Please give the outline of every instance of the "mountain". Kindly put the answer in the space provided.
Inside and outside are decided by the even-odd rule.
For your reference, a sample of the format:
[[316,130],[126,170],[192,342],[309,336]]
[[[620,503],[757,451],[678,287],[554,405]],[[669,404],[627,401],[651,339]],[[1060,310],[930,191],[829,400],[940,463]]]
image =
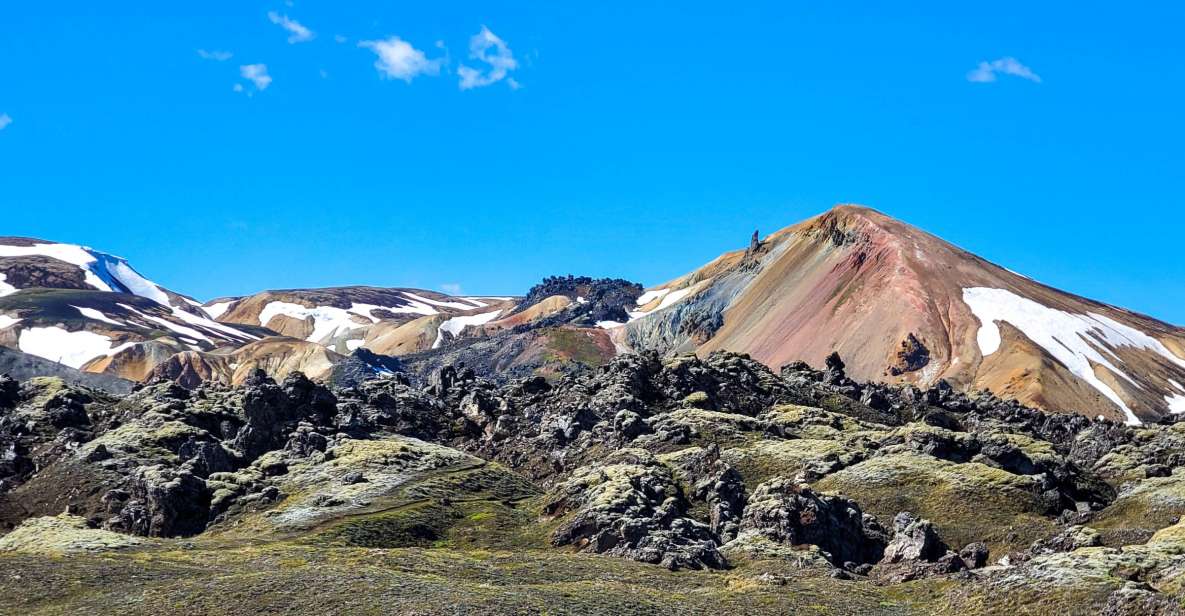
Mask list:
[[[205,380],[238,385],[260,367],[279,377],[295,370],[326,378],[356,351],[403,359],[400,368],[426,379],[449,365],[464,365],[484,376],[503,379],[537,375],[553,378],[583,367],[597,367],[622,351],[655,350],[665,354],[741,351],[775,369],[799,360],[819,367],[836,352],[854,378],[930,387],[942,380],[961,390],[984,389],[1044,410],[1079,413],[1136,423],[1185,412],[1185,330],[1155,319],[1058,290],[991,263],[919,229],[868,208],[845,205],[762,238],[755,233],[747,248],[723,254],[699,269],[646,291],[630,281],[567,276],[546,278],[521,297],[458,297],[420,289],[361,286],[276,290],[200,303],[144,278],[123,259],[85,247],[26,238],[0,238],[0,344],[78,369],[138,381],[171,377],[190,386]],[[385,361],[355,360],[351,375],[384,370]]]
[[28,238],[0,237],[0,344],[83,372],[100,373],[136,381],[145,378],[156,364],[179,352],[241,346],[269,334],[266,330],[225,325],[209,318],[196,300],[161,287],[137,272],[126,260],[86,247]]
[[962,389],[984,389],[1048,411],[1074,411],[1137,423],[1185,410],[1185,330],[1152,318],[1055,289],[991,263],[919,229],[868,208],[844,205],[759,240],[756,235],[748,248],[724,254],[697,270],[646,292],[628,324],[613,329],[614,338],[630,348],[705,354],[722,349],[746,353],[774,368],[799,360],[818,366],[837,351],[856,379],[911,383],[926,388],[943,379]]
[[0,237],[0,297],[14,293],[20,289],[43,288],[90,290],[131,294],[149,299],[161,305],[199,316],[206,316],[199,303],[191,298],[166,289],[140,275],[125,259],[95,250],[90,247],[23,237]]
[[266,328],[282,335],[318,344],[345,355],[360,347],[383,353],[391,343],[390,334],[399,327],[428,316],[432,319],[420,322],[431,335],[414,344],[401,337],[403,351],[410,352],[434,348],[455,337],[468,326],[487,323],[513,310],[516,302],[510,297],[455,297],[431,291],[416,289],[350,286],[313,289],[271,290],[240,298],[224,298],[210,302],[203,307],[207,314],[223,323]]

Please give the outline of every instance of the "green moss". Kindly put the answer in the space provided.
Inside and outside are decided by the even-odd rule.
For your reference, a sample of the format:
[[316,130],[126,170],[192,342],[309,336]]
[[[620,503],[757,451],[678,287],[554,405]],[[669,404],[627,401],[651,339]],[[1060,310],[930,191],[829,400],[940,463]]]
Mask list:
[[88,527],[86,519],[66,514],[53,517],[28,518],[18,527],[0,538],[0,552],[11,551],[50,555],[69,554],[83,552],[104,552],[144,545],[148,541],[141,538]]
[[1101,532],[1104,544],[1113,546],[1144,542],[1157,531],[1175,524],[1185,513],[1185,475],[1179,473],[1168,477],[1147,478],[1124,492],[1109,506],[1100,512],[1089,523]]
[[770,439],[755,441],[745,446],[728,449],[721,453],[724,460],[736,468],[747,485],[754,486],[774,477],[792,478],[809,463],[831,456],[839,457],[847,453],[848,449],[838,442],[832,440],[812,439]]
[[1057,530],[1054,522],[1043,516],[1037,481],[1034,477],[1017,475],[978,463],[958,464],[919,454],[900,453],[875,457],[827,476],[814,485],[822,491],[841,493],[857,501],[865,511],[872,513],[887,524],[899,511],[910,511],[934,522],[942,538],[956,549],[975,541],[985,541],[993,554],[999,555],[1026,548],[1034,541],[1049,536]]

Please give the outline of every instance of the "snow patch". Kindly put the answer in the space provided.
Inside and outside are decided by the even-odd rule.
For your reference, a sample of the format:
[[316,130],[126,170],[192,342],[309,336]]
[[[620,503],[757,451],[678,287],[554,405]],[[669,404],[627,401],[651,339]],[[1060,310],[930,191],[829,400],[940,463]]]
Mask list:
[[[410,306],[392,307],[370,304],[352,303],[351,307],[347,309],[330,306],[320,306],[312,308],[289,302],[277,301],[269,302],[260,313],[259,318],[260,324],[264,326],[277,315],[283,315],[300,320],[312,317],[314,321],[314,330],[306,340],[324,345],[341,335],[381,321],[371,313],[375,310],[383,310],[394,313],[407,313],[427,315],[439,314],[432,307],[413,300]],[[367,319],[370,323],[359,323],[356,317]],[[473,309],[470,305],[465,309]]]
[[314,330],[307,338],[309,342],[326,343],[341,334],[367,326],[367,324],[357,322],[353,317],[366,315],[357,315],[345,309],[329,306],[322,306],[311,308],[288,302],[274,301],[268,303],[260,313],[259,320],[261,325],[266,326],[275,316],[284,315],[299,320],[303,320],[311,317],[314,321]]
[[359,348],[363,345],[364,341],[363,339],[353,339],[345,341],[345,345],[348,350],[352,352]]
[[126,261],[109,256],[102,253],[97,253],[98,260],[106,266],[107,272],[111,275],[133,294],[150,299],[161,305],[171,307],[167,294],[158,286],[137,273]]
[[1113,349],[1117,347],[1133,347],[1154,352],[1185,368],[1185,360],[1176,357],[1162,343],[1142,332],[1097,313],[1075,314],[1048,307],[1004,289],[977,287],[963,289],[963,299],[981,323],[977,338],[981,353],[985,357],[997,351],[1000,345],[1000,331],[996,321],[1006,321],[1018,329],[1029,339],[1040,346],[1075,375],[1093,387],[1123,410],[1129,424],[1140,424],[1139,420],[1115,390],[1096,377],[1092,364],[1103,366],[1119,377],[1139,386],[1134,380],[1118,368],[1104,353],[1118,361]]
[[502,310],[495,310],[495,311],[473,315],[468,315],[452,317],[441,324],[438,329],[436,338],[431,348],[438,348],[444,341],[444,332],[448,332],[452,337],[456,337],[467,327],[471,325],[481,325],[489,322],[493,320],[502,313]]
[[[435,306],[452,308],[460,310],[471,310],[474,306],[459,302],[454,302],[433,300],[410,292],[404,292],[402,295],[415,301]],[[428,314],[435,314],[435,311]]]
[[203,340],[211,342],[209,338],[202,333],[191,328],[176,324],[166,319],[145,313],[140,311],[131,305],[120,303],[119,305],[146,320],[157,324],[180,335]]
[[232,301],[216,302],[206,306],[201,306],[202,310],[212,319],[217,319],[224,314],[234,302],[233,299]]
[[626,325],[620,322],[609,320],[605,320],[603,321],[597,321],[595,325],[600,328],[605,329],[612,329]]
[[[662,299],[658,306],[649,311],[640,311],[628,312],[631,321],[656,313],[680,301],[688,295],[692,291],[691,287],[672,291],[663,288],[661,295],[654,296],[650,301],[660,296]],[[638,298],[640,303],[642,298]]]
[[7,296],[19,290],[6,282],[6,274],[0,272],[0,297]]
[[655,300],[664,296],[670,292],[670,290],[665,288],[645,292],[636,299],[636,304],[640,306],[645,305]]
[[[253,340],[259,340],[257,336],[250,335],[228,326],[184,311],[170,306],[172,316],[188,324],[221,334],[238,341]],[[128,304],[120,303],[118,305],[146,320],[160,325],[174,332],[187,337],[213,342],[206,334],[196,329],[175,323],[163,318],[147,314]]]
[[251,335],[229,326],[176,308],[171,308],[173,316],[189,324],[221,333],[229,337],[240,340],[257,340],[262,339],[258,336]]
[[1185,396],[1177,394],[1173,394],[1165,397],[1170,413],[1175,414],[1180,414],[1185,413]]
[[21,321],[21,318],[15,318],[4,314],[0,314],[0,330],[5,329]]
[[98,310],[91,308],[76,306],[71,306],[76,309],[85,317],[94,320],[100,321],[119,326],[124,326],[126,325],[107,316],[105,314]]
[[29,246],[0,245],[0,257],[43,256],[55,259],[75,265],[83,270],[86,283],[99,291],[127,292],[147,298],[166,306],[170,306],[167,294],[158,286],[137,273],[124,259],[77,245],[54,243],[40,243]]
[[129,342],[113,347],[111,339],[103,335],[83,330],[74,332],[70,332],[59,327],[35,327],[22,330],[17,347],[23,352],[51,360],[76,369],[80,368],[89,361],[98,357],[113,355],[137,343]]

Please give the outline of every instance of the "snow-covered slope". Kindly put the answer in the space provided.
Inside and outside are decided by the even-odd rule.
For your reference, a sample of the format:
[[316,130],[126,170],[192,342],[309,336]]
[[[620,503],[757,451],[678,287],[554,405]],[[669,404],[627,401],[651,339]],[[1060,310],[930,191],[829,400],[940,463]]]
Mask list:
[[105,291],[64,289],[26,289],[0,298],[0,344],[74,368],[100,372],[108,366],[92,369],[97,361],[114,356],[138,345],[151,344],[178,352],[184,350],[206,350],[249,343],[259,338],[256,334],[172,307],[138,295]]
[[32,238],[4,237],[0,239],[0,297],[27,288],[52,288],[85,289],[131,294],[146,298],[164,306],[194,313],[200,312],[200,304],[191,299],[167,290],[138,273],[125,259],[80,245],[52,242]]
[[745,352],[775,368],[798,359],[820,366],[826,355],[838,350],[854,379],[903,381],[929,387],[941,378],[966,389],[985,388],[1045,409],[1106,416],[1133,423],[1185,411],[1185,390],[1172,384],[1185,382],[1185,331],[1157,320],[1056,290],[986,261],[922,231],[867,208],[843,206],[774,234],[744,250],[725,254],[696,271],[646,292],[627,324],[606,323],[616,341],[634,349],[651,348],[672,352],[727,350]]
[[486,323],[514,307],[513,298],[471,297],[456,297],[425,290],[354,286],[317,289],[300,289],[267,291],[243,298],[221,299],[207,304],[204,308],[221,322],[265,327],[283,335],[319,344],[345,355],[360,347],[365,347],[368,334],[379,325],[386,331],[426,316],[441,316],[446,318],[437,325],[436,347],[444,340],[457,336],[468,326]]

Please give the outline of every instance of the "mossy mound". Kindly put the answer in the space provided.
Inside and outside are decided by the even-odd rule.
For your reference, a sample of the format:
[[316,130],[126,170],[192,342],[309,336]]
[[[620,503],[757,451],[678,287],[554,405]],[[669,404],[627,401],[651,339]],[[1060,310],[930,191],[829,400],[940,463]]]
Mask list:
[[976,541],[985,541],[993,554],[999,555],[1026,548],[1034,541],[1052,534],[1056,528],[1054,521],[1041,515],[1043,507],[1038,497],[1038,482],[1034,477],[1017,475],[979,463],[953,463],[921,454],[900,453],[871,458],[827,476],[813,486],[820,491],[840,493],[857,501],[865,510],[885,520],[891,520],[898,512],[909,511],[936,522],[936,526],[944,541],[953,546],[961,546]]
[[802,438],[786,440],[776,439],[757,440],[743,447],[730,448],[722,452],[722,458],[737,469],[747,485],[755,486],[772,478],[779,477],[793,478],[809,464],[827,459],[841,460],[851,455],[849,449],[839,442],[832,440]]
[[0,537],[0,552],[8,551],[35,554],[60,555],[87,552],[103,552],[145,545],[148,541],[142,538],[89,527],[87,522],[84,518],[67,514],[57,516],[32,518],[25,521],[6,535]]
[[1175,524],[1185,513],[1185,473],[1178,472],[1168,477],[1148,478],[1121,491],[1115,501],[1091,520],[1089,525],[1101,531],[1104,545],[1115,546],[1146,542],[1157,531]]

